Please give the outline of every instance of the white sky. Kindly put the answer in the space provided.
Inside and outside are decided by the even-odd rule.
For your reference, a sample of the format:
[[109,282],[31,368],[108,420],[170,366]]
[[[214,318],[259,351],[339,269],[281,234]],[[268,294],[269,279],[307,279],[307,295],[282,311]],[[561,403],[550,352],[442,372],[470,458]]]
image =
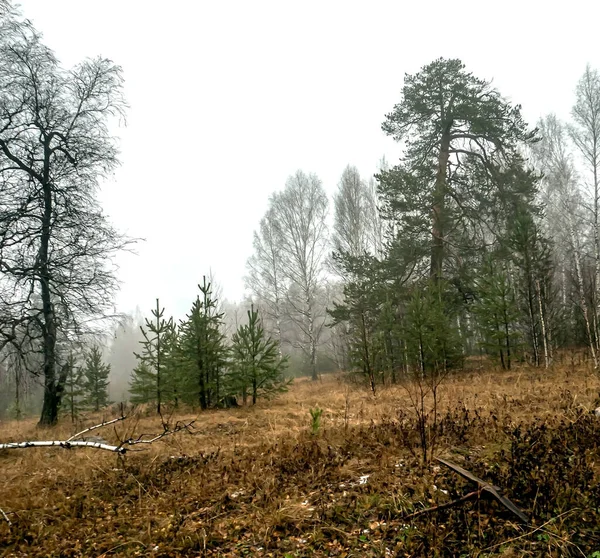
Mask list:
[[123,286],[116,305],[124,312],[139,306],[146,314],[158,296],[168,312],[182,318],[196,295],[198,282],[212,268],[228,299],[242,298],[246,259],[252,252],[252,234],[265,210],[270,193],[283,187],[287,177],[300,168],[318,175],[331,195],[346,164],[356,165],[365,177],[372,175],[384,154],[392,164],[398,159],[398,147],[380,131],[381,121],[399,99],[404,73],[412,73],[439,56],[461,58],[476,76],[492,80],[503,94],[523,106],[524,116],[532,123],[549,111],[568,118],[576,82],[588,63],[600,69],[600,2],[589,0],[555,3],[550,0],[456,1],[244,0],[161,0],[19,0],[25,16],[32,20],[67,68],[88,56],[103,55],[123,66],[130,109],[126,128],[121,128],[122,164],[113,181],[103,186],[102,201],[114,224],[127,234],[147,239],[137,247],[138,256],[124,255],[120,261]]

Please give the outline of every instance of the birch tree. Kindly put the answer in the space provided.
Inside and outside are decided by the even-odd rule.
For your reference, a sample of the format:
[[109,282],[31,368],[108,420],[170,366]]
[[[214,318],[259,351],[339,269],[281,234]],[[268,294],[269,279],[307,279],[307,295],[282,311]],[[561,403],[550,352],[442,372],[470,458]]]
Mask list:
[[585,164],[587,173],[591,178],[591,210],[592,232],[594,243],[594,285],[593,283],[595,338],[599,340],[598,319],[600,307],[600,197],[600,74],[588,65],[576,88],[576,101],[572,111],[573,124],[569,128],[570,136],[581,155]]
[[282,324],[285,296],[285,280],[282,265],[282,248],[279,242],[280,234],[275,209],[272,205],[261,220],[258,231],[254,232],[253,246],[254,252],[247,262],[248,274],[245,279],[246,286],[252,293],[256,299],[262,314],[271,325],[271,332],[277,341],[280,349],[283,341]]
[[287,180],[284,190],[273,195],[271,202],[277,237],[281,253],[281,266],[282,274],[286,281],[286,301],[289,307],[289,315],[300,334],[299,345],[310,365],[312,380],[317,379],[317,349],[324,322],[324,305],[319,302],[320,290],[324,281],[324,262],[328,245],[328,231],[326,223],[328,208],[328,199],[320,180],[315,174],[307,174],[299,170]]
[[592,315],[587,300],[584,279],[584,249],[582,245],[583,233],[583,218],[581,214],[582,198],[578,174],[568,148],[565,128],[554,115],[549,115],[538,124],[543,139],[534,151],[538,163],[545,176],[544,180],[548,205],[548,220],[554,223],[559,241],[567,246],[573,260],[578,305],[584,319],[586,335],[591,357],[596,369],[598,365],[593,328]]
[[356,167],[348,165],[343,172],[334,199],[334,221],[332,239],[333,250],[339,254],[345,253],[358,258],[366,253],[373,253],[377,249],[378,217],[373,189],[362,179]]

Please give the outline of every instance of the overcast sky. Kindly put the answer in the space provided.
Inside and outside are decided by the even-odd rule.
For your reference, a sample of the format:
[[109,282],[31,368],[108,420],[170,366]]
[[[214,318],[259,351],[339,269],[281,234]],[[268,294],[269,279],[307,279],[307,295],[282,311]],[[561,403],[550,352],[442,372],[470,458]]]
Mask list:
[[600,3],[593,0],[562,2],[528,0],[496,2],[472,1],[349,1],[172,0],[165,2],[134,0],[20,0],[23,9],[67,68],[88,56],[103,55],[123,66],[130,109],[126,127],[116,130],[121,137],[122,163],[113,180],[103,186],[102,202],[115,225],[132,236],[145,238],[136,255],[120,258],[122,288],[116,305],[125,312],[138,306],[146,313],[158,296],[169,312],[181,318],[195,297],[201,277],[212,269],[229,300],[242,298],[245,263],[252,250],[252,235],[267,206],[268,195],[284,186],[286,178],[298,169],[316,173],[332,195],[345,165],[355,164],[366,178],[374,173],[383,155],[392,163],[399,157],[398,147],[380,131],[381,121],[399,99],[404,73],[412,73],[439,56],[461,58],[476,76],[493,80],[503,95],[523,105],[524,116],[532,123],[548,111],[568,119],[576,83],[587,63],[600,69],[599,25]]

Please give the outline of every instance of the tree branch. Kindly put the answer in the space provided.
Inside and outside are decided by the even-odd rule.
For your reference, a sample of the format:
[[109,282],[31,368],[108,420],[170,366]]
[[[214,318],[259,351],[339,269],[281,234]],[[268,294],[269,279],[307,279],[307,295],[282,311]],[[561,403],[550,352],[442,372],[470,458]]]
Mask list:
[[125,446],[133,446],[139,444],[151,444],[166,436],[185,430],[189,432],[195,420],[186,423],[182,422],[176,423],[175,428],[171,429],[166,423],[163,423],[164,432],[149,439],[143,439],[147,434],[142,434],[136,439],[131,438],[124,440],[118,445],[111,445],[106,443],[94,441],[74,440],[85,433],[129,418],[123,416],[88,428],[72,436],[66,440],[29,441],[1,443],[0,450],[21,449],[35,447],[61,447],[66,449],[70,449],[78,447],[89,447],[117,453],[124,454],[131,449]]

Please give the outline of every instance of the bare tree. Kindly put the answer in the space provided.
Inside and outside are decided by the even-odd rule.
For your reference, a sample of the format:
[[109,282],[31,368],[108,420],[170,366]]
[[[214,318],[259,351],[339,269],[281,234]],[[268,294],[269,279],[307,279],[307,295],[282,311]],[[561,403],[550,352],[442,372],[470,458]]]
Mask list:
[[565,128],[553,115],[549,115],[538,124],[543,138],[534,151],[538,164],[545,176],[544,181],[546,190],[548,221],[555,226],[554,235],[561,245],[567,246],[574,263],[576,287],[581,311],[584,319],[590,352],[595,369],[598,364],[591,318],[585,291],[583,264],[582,227],[582,198],[579,185],[579,178],[567,146]]
[[285,292],[290,317],[300,332],[299,346],[310,363],[312,378],[317,380],[317,349],[324,322],[324,305],[320,299],[320,288],[324,280],[324,260],[327,248],[327,224],[328,200],[320,179],[315,175],[297,171],[293,176],[289,177],[284,190],[274,195],[271,200],[273,222],[277,225],[275,230],[281,256],[281,270],[287,284]]
[[[580,152],[591,175],[592,179],[591,187],[592,199],[591,211],[592,217],[592,231],[594,242],[594,283],[593,288],[595,328],[595,335],[597,342],[600,337],[598,329],[598,318],[600,307],[600,171],[600,74],[588,65],[576,88],[576,102],[572,110],[574,125],[569,127],[570,136]],[[600,350],[600,344],[596,347]]]
[[113,296],[117,288],[113,256],[130,242],[110,226],[96,199],[98,184],[118,165],[118,150],[108,128],[109,118],[122,118],[126,105],[122,95],[123,81],[120,68],[108,60],[100,58],[85,61],[70,70],[64,70],[31,23],[8,11],[0,17],[0,311],[3,316],[3,342],[14,342],[12,335],[15,327],[26,327],[28,340],[43,357],[44,399],[40,425],[52,425],[56,421],[67,368],[57,349],[57,340],[75,338],[103,327],[100,320],[111,313]]
[[375,192],[372,185],[368,185],[362,180],[356,167],[348,166],[344,170],[338,186],[338,190],[334,197],[334,221],[332,241],[335,252],[344,253],[354,257],[359,257],[367,253],[373,253],[377,248],[378,214],[374,196]]
[[283,341],[282,322],[283,305],[285,297],[285,283],[282,265],[282,249],[279,241],[277,217],[272,205],[260,221],[259,230],[254,232],[253,246],[254,252],[247,263],[249,273],[245,279],[247,288],[252,292],[263,317],[270,332],[278,340],[280,349]]

